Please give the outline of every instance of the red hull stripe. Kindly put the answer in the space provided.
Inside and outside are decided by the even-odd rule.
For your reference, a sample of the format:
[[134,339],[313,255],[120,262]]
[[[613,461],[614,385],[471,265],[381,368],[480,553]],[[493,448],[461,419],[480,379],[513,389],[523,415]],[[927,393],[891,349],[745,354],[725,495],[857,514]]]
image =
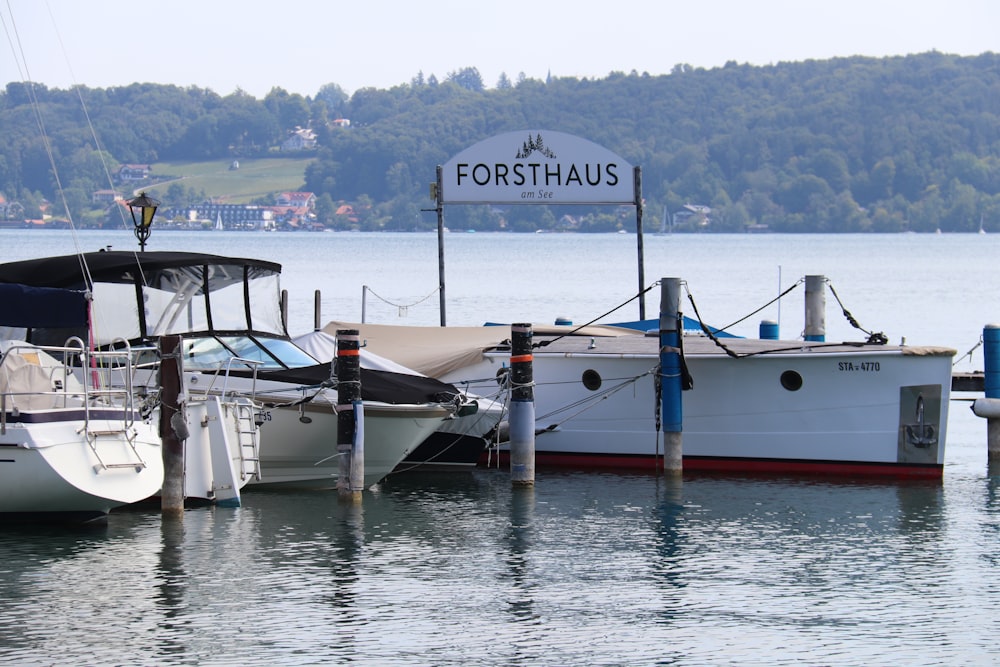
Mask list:
[[[684,473],[698,472],[736,473],[788,475],[816,475],[846,477],[864,477],[940,479],[943,473],[943,466],[935,464],[885,463],[775,459],[722,458],[709,457],[684,457],[682,463]],[[548,452],[536,452],[535,464],[539,466],[600,470],[658,471],[662,464],[660,459],[652,456],[628,455],[575,454]],[[502,451],[499,456],[501,465],[509,465],[509,452]],[[480,465],[486,462],[485,457],[480,459]]]

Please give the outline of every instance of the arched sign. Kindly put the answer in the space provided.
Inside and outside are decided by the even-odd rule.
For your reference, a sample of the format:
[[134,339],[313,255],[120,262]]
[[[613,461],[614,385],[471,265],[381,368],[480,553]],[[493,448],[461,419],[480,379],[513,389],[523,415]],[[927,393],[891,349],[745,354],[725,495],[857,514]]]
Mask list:
[[645,319],[641,168],[633,166],[614,153],[590,141],[562,132],[547,130],[524,130],[501,134],[479,142],[457,154],[444,165],[436,168],[436,181],[431,188],[431,198],[436,202],[438,233],[440,324],[446,326],[444,258],[444,204],[579,204],[634,205],[636,210],[639,319]]
[[637,204],[634,169],[628,162],[609,150],[577,136],[550,130],[525,130],[501,134],[482,141],[457,154],[443,166],[438,200],[439,204]]

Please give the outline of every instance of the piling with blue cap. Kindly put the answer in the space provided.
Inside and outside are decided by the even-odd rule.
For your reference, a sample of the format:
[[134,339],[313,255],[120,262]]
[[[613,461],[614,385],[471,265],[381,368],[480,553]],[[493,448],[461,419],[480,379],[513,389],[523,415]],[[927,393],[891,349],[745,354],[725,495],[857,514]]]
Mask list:
[[986,324],[983,331],[984,377],[984,393],[985,399],[980,399],[975,402],[982,403],[980,410],[987,419],[988,463],[993,464],[1000,463],[1000,324]]
[[680,353],[680,337],[682,333],[682,322],[679,310],[680,296],[680,278],[662,278],[661,283],[661,295],[659,325],[659,346],[661,397],[661,416],[664,448],[663,459],[663,472],[678,474],[682,473],[682,371]]
[[1000,324],[986,324],[983,330],[984,383],[985,397],[990,398],[1000,398]]

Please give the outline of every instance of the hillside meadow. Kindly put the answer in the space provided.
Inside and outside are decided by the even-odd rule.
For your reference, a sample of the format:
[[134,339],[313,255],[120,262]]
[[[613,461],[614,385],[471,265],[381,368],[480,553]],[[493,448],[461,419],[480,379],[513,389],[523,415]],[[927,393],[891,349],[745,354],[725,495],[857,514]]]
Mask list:
[[148,186],[162,192],[177,182],[186,189],[204,193],[207,197],[227,203],[244,204],[261,197],[270,197],[276,192],[302,190],[305,169],[315,158],[303,158],[244,158],[238,160],[238,168],[232,169],[233,160],[157,162],[151,165],[156,185]]

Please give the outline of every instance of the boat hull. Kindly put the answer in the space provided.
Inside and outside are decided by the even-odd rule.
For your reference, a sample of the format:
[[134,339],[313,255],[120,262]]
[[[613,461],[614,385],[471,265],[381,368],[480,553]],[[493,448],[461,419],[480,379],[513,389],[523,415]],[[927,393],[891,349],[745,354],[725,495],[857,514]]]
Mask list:
[[[136,421],[133,445],[128,444],[124,436],[102,436],[95,445],[101,458],[79,433],[81,422],[75,419],[60,422],[52,410],[47,414],[35,415],[39,420],[7,424],[0,438],[0,519],[12,521],[89,521],[105,517],[113,508],[142,501],[156,494],[162,485],[163,469],[159,436],[151,424]],[[100,422],[91,422],[92,430],[102,430]],[[30,418],[29,413],[22,413],[21,418]]]
[[[315,399],[300,406],[264,409],[261,430],[264,440],[260,453],[261,478],[250,482],[250,486],[336,486],[340,469],[337,447],[338,416],[331,402]],[[368,489],[394,470],[396,466],[436,429],[450,412],[441,406],[428,404],[423,406],[376,404],[364,402],[364,486]]]
[[[707,339],[697,343],[685,340],[687,366],[695,386],[681,393],[683,466],[686,471],[709,471],[866,476],[941,477],[944,460],[952,350],[835,346],[806,346],[799,342],[783,343],[787,351],[734,358],[706,347]],[[536,425],[536,465],[657,470],[662,464],[662,438],[657,429],[657,338],[636,336],[596,341],[564,339],[535,353],[533,366]],[[761,349],[761,340],[729,345],[753,345]],[[772,340],[775,351],[783,344]]]

